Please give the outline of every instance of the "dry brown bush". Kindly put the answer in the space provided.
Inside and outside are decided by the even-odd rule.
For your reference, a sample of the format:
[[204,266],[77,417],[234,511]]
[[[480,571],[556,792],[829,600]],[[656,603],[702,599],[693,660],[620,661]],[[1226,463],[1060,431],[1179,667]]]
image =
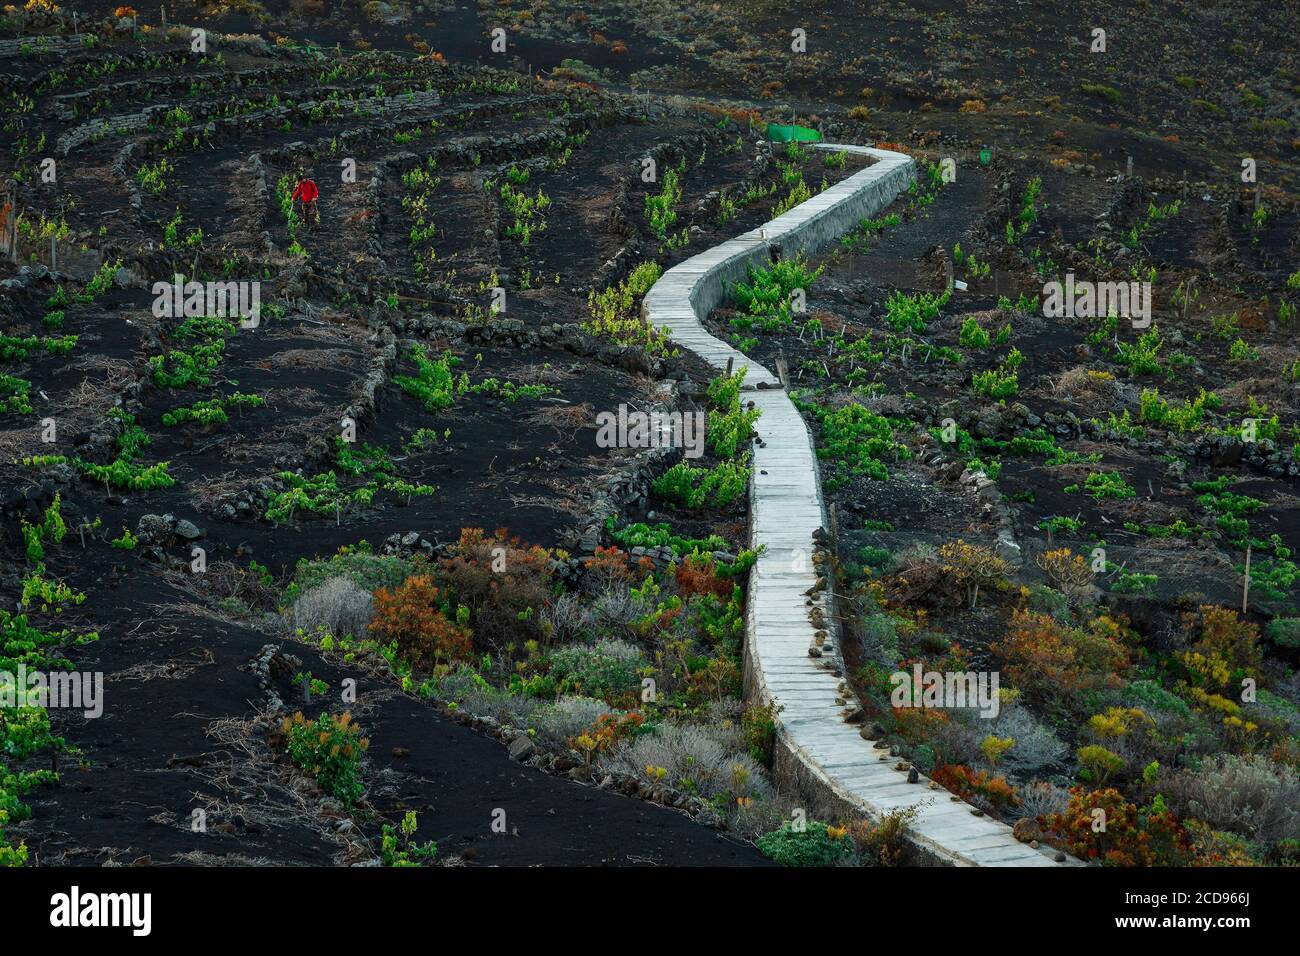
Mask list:
[[1089,369],[1084,366],[1077,366],[1063,372],[1054,383],[1054,391],[1057,397],[1074,402],[1090,409],[1103,402],[1110,408],[1119,394],[1119,385],[1112,374]]
[[293,604],[293,618],[295,626],[310,636],[322,629],[334,637],[359,637],[365,635],[373,614],[372,595],[349,577],[336,576],[303,593]]
[[1078,606],[1092,596],[1095,591],[1094,576],[1090,566],[1082,555],[1074,555],[1069,548],[1053,549],[1038,556],[1035,561],[1047,578],[1052,587],[1061,592],[1072,605]]

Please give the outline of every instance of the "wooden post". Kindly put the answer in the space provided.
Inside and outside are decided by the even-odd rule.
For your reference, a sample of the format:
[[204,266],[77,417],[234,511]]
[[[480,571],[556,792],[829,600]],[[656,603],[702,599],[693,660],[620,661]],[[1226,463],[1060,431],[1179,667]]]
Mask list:
[[1242,603],[1241,612],[1243,616],[1247,613],[1250,579],[1250,572],[1252,551],[1249,541],[1246,553],[1242,592]]
[[50,269],[52,273],[57,271],[57,238],[53,235],[50,236]]
[[18,264],[18,249],[17,220],[20,215],[17,205],[17,200],[15,195],[15,201],[10,213],[10,259],[13,264]]

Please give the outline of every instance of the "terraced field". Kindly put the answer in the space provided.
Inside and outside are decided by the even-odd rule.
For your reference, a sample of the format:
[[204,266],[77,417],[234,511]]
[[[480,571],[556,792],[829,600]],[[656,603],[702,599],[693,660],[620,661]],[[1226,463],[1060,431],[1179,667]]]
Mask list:
[[[1299,357],[1292,341],[1300,295],[1300,208],[1295,191],[1300,70],[1280,5],[1246,4],[1271,35],[1246,46],[1214,4],[1098,6],[1123,61],[1084,54],[1091,27],[1026,1],[1021,26],[991,22],[989,4],[814,4],[793,27],[774,6],[617,2],[592,11],[573,4],[189,4],[162,18],[104,4],[32,2],[0,22],[0,693],[23,673],[54,675],[81,700],[0,698],[0,863],[20,865],[891,865],[917,863],[1293,866],[1300,857]],[[881,160],[916,173],[915,183],[856,222],[837,219]],[[981,687],[979,700],[899,696],[918,674]],[[881,146],[879,151],[815,148],[781,139],[791,119],[823,141]],[[1171,42],[1132,46],[1166,18]],[[793,659],[756,653],[764,640],[797,647]],[[918,815],[937,804],[952,844]]]
[[[476,560],[462,529],[509,529],[544,594],[587,593],[610,569],[588,572],[609,516],[649,494],[650,464],[597,442],[597,410],[703,400],[708,371],[690,356],[615,326],[631,305],[613,308],[599,329],[587,295],[621,283],[641,260],[669,262],[720,233],[764,220],[783,197],[773,155],[723,112],[665,108],[567,83],[384,53],[323,56],[215,34],[206,55],[163,37],[8,56],[3,98],[25,106],[10,115],[4,158],[15,170],[17,242],[4,290],[7,401],[2,426],[6,558],[3,585],[22,612],[7,627],[39,629],[34,649],[12,644],[13,660],[104,673],[109,720],[55,715],[32,754],[74,747],[80,769],[32,792],[14,831],[37,863],[212,861],[355,862],[374,848],[384,822],[411,807],[466,845],[491,837],[493,781],[520,778],[504,748],[475,744],[427,700],[455,709],[463,692],[433,688],[462,675],[465,654],[437,651],[434,680],[362,630],[353,637],[367,646],[324,656],[293,598],[333,560],[355,563],[362,584],[401,583],[400,569]],[[368,804],[355,838],[337,838],[338,803],[247,806],[247,774],[284,776],[284,751],[265,735],[308,680],[337,688],[363,661],[370,687],[350,708],[376,745],[390,724],[393,745],[370,749]],[[610,838],[561,852],[566,830],[546,827],[531,852],[513,843],[460,856],[495,863],[641,860],[682,863],[752,862],[758,857],[673,813],[635,834],[654,814],[618,796],[608,813],[630,815]],[[556,620],[530,621],[535,602],[512,634],[474,625],[483,675],[519,673],[529,641],[549,646]],[[435,794],[451,760],[484,774],[484,789],[460,791],[482,818],[479,835]],[[673,172],[672,231],[657,237],[642,208],[664,186],[642,180],[643,158]],[[735,505],[695,524],[730,561],[744,540]],[[691,687],[689,706],[727,710],[726,654],[716,645],[723,681],[712,691]],[[263,652],[299,662],[260,691],[252,664]],[[584,806],[592,800],[578,785],[542,782],[539,799]],[[558,744],[596,723],[602,708],[593,700],[565,719]],[[190,832],[194,792],[230,840]],[[615,777],[571,760],[562,745],[557,769],[615,789]],[[319,183],[318,218],[290,193],[305,178]],[[204,291],[230,282],[231,310],[215,315]],[[631,791],[682,806],[682,795],[630,780]],[[84,829],[82,800],[121,821]],[[256,284],[257,308],[233,308],[239,284]],[[52,150],[57,180],[42,185],[36,157]],[[719,816],[713,804],[696,797],[695,815]],[[618,643],[609,654],[640,657],[639,647]],[[48,602],[31,596],[45,587],[66,589]],[[724,188],[741,199],[720,215]]]

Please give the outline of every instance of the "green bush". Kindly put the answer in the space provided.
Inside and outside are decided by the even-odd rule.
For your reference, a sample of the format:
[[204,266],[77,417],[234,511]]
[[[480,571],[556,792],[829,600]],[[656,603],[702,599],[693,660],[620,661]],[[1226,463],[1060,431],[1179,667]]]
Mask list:
[[853,844],[847,836],[836,838],[829,835],[827,824],[807,820],[803,833],[794,831],[790,822],[783,823],[781,828],[759,838],[755,843],[762,853],[781,865],[793,867],[820,867],[831,866],[849,859],[853,854]]
[[860,548],[858,554],[860,560],[866,565],[878,570],[882,570],[891,563],[892,553],[889,548],[875,545],[867,545]]
[[864,475],[870,479],[883,481],[889,477],[885,462],[911,459],[910,448],[894,439],[894,428],[900,424],[855,403],[834,410],[814,405],[812,409],[821,422],[821,440],[817,451],[818,457],[836,461],[840,464],[832,481],[838,485],[856,475]]
[[437,842],[431,841],[421,844],[414,842],[414,834],[418,828],[416,811],[407,811],[398,829],[386,824],[382,827],[381,855],[385,867],[417,867],[432,865],[437,853]]
[[776,737],[776,705],[750,704],[742,714],[742,728],[749,753],[758,762],[770,768],[773,760]]
[[698,551],[725,551],[729,546],[728,542],[717,534],[702,539],[681,537],[672,533],[671,524],[657,523],[653,526],[638,522],[630,524],[621,529],[616,527],[616,519],[612,514],[606,521],[606,528],[612,540],[626,549],[637,547],[654,548],[669,546],[678,556]]
[[114,461],[106,465],[93,464],[78,458],[72,459],[72,463],[89,479],[113,487],[134,490],[148,490],[170,487],[176,483],[168,472],[169,462],[161,462],[147,466],[138,464],[136,460],[143,449],[151,440],[147,433],[135,423],[133,416],[120,412],[118,416],[123,423],[123,430],[117,440],[118,454]]
[[20,414],[31,414],[33,410],[30,400],[31,383],[24,379],[5,373],[0,373],[0,413],[10,412]]
[[1148,375],[1160,372],[1161,367],[1159,352],[1164,340],[1155,327],[1141,335],[1136,343],[1118,343],[1118,359],[1128,366],[1132,375]]
[[1280,646],[1292,649],[1300,649],[1300,618],[1290,617],[1274,618],[1265,625],[1265,634],[1272,641]]
[[148,361],[156,385],[176,389],[192,387],[205,387],[211,384],[213,374],[220,364],[224,355],[225,339],[219,337],[195,345],[188,349],[174,349],[165,354],[151,357]]
[[762,413],[759,408],[743,409],[740,400],[740,391],[747,369],[743,367],[731,376],[721,375],[709,385],[708,394],[712,407],[708,414],[706,438],[709,449],[720,458],[734,458],[742,442],[748,439],[752,427]]
[[634,308],[637,301],[645,295],[662,274],[662,267],[655,261],[645,261],[630,272],[627,278],[600,291],[590,290],[588,297],[588,306],[591,318],[581,326],[585,332],[597,337],[609,339],[622,345],[639,345],[652,354],[667,355],[670,350],[670,338],[664,330],[656,328],[641,317]]
[[447,351],[437,359],[429,359],[422,345],[412,346],[409,356],[416,366],[419,373],[415,377],[402,375],[393,377],[393,382],[409,395],[419,400],[428,411],[437,411],[451,407],[455,400],[454,381],[452,369],[460,360]]
[[974,374],[972,378],[972,388],[978,394],[983,394],[996,399],[1004,399],[1018,394],[1018,368],[1024,360],[1024,355],[1018,349],[1013,347],[1001,365],[997,368]]
[[1076,518],[1067,516],[1053,515],[1039,521],[1036,527],[1040,530],[1050,530],[1053,534],[1077,537],[1083,529],[1084,522]]
[[633,645],[615,641],[602,641],[592,645],[572,645],[556,649],[549,656],[550,675],[555,679],[557,692],[609,699],[636,690],[640,687],[640,669],[644,662],[641,652]]
[[1085,92],[1104,98],[1112,103],[1118,104],[1122,99],[1122,95],[1116,88],[1103,84],[1085,81],[1081,83],[1081,89]]
[[1180,432],[1197,430],[1202,426],[1206,410],[1216,410],[1221,404],[1221,399],[1213,392],[1207,393],[1203,388],[1195,400],[1185,400],[1181,409],[1172,406],[1160,396],[1157,389],[1144,389],[1140,397],[1140,407],[1139,418],[1141,422],[1168,426]]
[[398,556],[373,553],[368,542],[363,541],[355,546],[348,546],[328,558],[299,559],[288,592],[289,597],[312,590],[333,577],[346,577],[369,593],[381,588],[394,588],[414,574],[423,573],[423,557],[419,555],[412,561]]
[[280,729],[286,736],[289,755],[298,765],[312,775],[323,790],[349,809],[356,804],[364,790],[360,777],[361,758],[370,743],[351,720],[348,711],[336,718],[322,712],[318,720],[308,720],[299,712],[292,718],[284,718]]
[[910,296],[900,291],[891,295],[886,302],[886,321],[898,332],[923,332],[927,323],[937,317],[941,308],[947,303],[951,293],[920,293]]
[[989,347],[991,340],[990,334],[982,328],[978,320],[972,317],[965,320],[960,330],[959,341],[963,347],[981,349]]
[[693,467],[686,461],[679,462],[652,482],[652,492],[663,499],[692,509],[704,507],[727,508],[739,501],[747,489],[751,470],[748,466],[748,453],[733,461],[723,462],[713,467]]
[[809,290],[825,267],[810,270],[803,257],[778,261],[766,269],[757,269],[751,265],[747,269],[748,282],[737,282],[732,289],[732,295],[740,311],[751,317],[762,319],[761,325],[766,331],[788,328],[792,320],[792,309],[790,294],[797,289]]
[[657,194],[646,194],[644,214],[653,234],[660,240],[664,240],[677,218],[676,207],[682,197],[682,189],[680,183],[680,173],[684,170],[685,160],[676,168],[669,168],[665,171],[661,191]]
[[1134,497],[1136,493],[1135,489],[1127,483],[1121,474],[1117,472],[1094,472],[1089,474],[1085,480],[1083,488],[1084,492],[1099,501],[1108,498],[1122,499]]
[[1123,703],[1127,706],[1132,706],[1148,711],[1154,711],[1187,717],[1191,715],[1191,710],[1186,701],[1167,690],[1158,681],[1145,679],[1131,682],[1124,689]]
[[1111,589],[1115,593],[1150,595],[1158,582],[1158,575],[1151,573],[1120,571]]
[[172,427],[191,421],[204,425],[223,424],[229,421],[227,406],[241,406],[262,407],[266,402],[259,396],[237,392],[228,397],[199,401],[188,407],[177,408],[163,414],[161,419],[163,426]]
[[66,524],[61,514],[61,493],[56,493],[51,505],[46,509],[42,520],[34,524],[22,519],[20,525],[28,559],[34,563],[40,563],[45,555],[44,542],[48,539],[56,543],[61,543],[67,532]]

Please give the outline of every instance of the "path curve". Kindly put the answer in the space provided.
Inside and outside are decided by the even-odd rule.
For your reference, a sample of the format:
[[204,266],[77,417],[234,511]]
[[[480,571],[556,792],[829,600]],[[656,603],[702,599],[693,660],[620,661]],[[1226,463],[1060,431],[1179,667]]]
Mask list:
[[[926,777],[912,785],[891,757],[844,720],[843,681],[827,664],[842,664],[833,628],[818,632],[809,615],[819,605],[827,622],[835,620],[824,595],[808,598],[818,577],[811,558],[815,533],[827,523],[813,439],[802,418],[774,374],[706,331],[701,320],[726,299],[728,286],[745,277],[748,265],[767,265],[773,257],[811,254],[886,206],[916,179],[916,163],[906,154],[860,146],[817,143],[814,147],[868,156],[876,162],[768,223],[697,255],[668,270],[643,298],[642,316],[719,370],[749,366],[744,380],[745,398],[762,410],[753,451],[750,508],[751,547],[765,546],[750,575],[747,616],[746,689],[749,695],[780,705],[774,773],[821,812],[852,811],[878,817],[889,810],[923,804],[911,828],[910,840],[934,863],[971,866],[1055,866],[1052,854],[1016,841],[1009,826],[975,812],[942,789],[928,790]],[[818,659],[809,654],[812,645],[825,648]]]

